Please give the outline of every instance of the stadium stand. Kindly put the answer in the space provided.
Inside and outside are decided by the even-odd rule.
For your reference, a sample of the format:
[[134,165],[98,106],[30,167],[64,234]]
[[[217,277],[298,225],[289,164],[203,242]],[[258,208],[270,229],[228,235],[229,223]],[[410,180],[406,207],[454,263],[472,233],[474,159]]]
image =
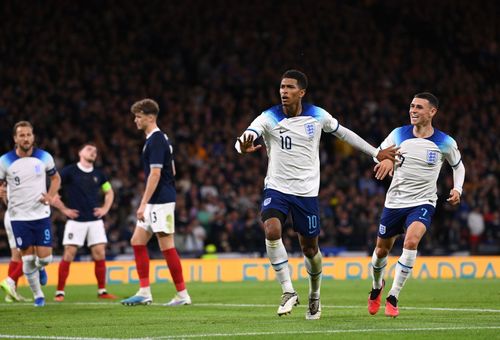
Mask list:
[[[420,248],[421,253],[437,255],[469,251],[468,215],[477,208],[485,224],[477,249],[478,254],[500,254],[500,145],[499,132],[500,78],[498,6],[495,1],[444,0],[440,1],[304,1],[185,1],[181,2],[149,1],[140,5],[132,1],[49,1],[29,3],[8,1],[0,3],[0,149],[4,152],[12,147],[11,128],[17,120],[26,119],[33,122],[39,143],[56,157],[58,168],[75,161],[77,147],[92,139],[101,151],[99,165],[109,174],[116,193],[115,204],[105,222],[110,240],[108,254],[115,256],[132,253],[128,243],[135,221],[135,212],[144,178],[133,176],[139,172],[143,136],[136,129],[128,107],[136,100],[149,96],[161,103],[160,125],[173,141],[177,170],[177,246],[185,256],[200,256],[207,244],[214,244],[220,253],[258,254],[265,251],[263,232],[258,212],[266,166],[265,153],[239,158],[233,148],[234,140],[255,116],[278,101],[278,84],[281,73],[290,68],[302,69],[311,79],[306,99],[329,110],[340,122],[377,146],[394,127],[408,123],[407,107],[414,93],[431,90],[442,102],[435,124],[458,141],[467,171],[462,203],[457,210],[444,203],[452,183],[450,167],[444,165],[438,191],[440,198],[432,228]],[[346,251],[371,252],[388,182],[377,182],[372,175],[372,160],[329,136],[324,135],[321,150],[322,175],[321,179],[322,231],[319,241],[324,252],[331,255]],[[56,253],[62,253],[63,216],[54,212]],[[283,240],[291,252],[300,251],[289,225]],[[7,239],[0,234],[0,256],[8,254]]]

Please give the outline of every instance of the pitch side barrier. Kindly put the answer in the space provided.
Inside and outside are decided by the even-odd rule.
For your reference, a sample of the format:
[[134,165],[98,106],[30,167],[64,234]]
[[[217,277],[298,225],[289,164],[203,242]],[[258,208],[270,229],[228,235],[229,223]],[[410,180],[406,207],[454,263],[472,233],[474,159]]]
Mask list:
[[[275,274],[269,263],[268,259],[256,258],[240,258],[236,259],[182,259],[184,277],[187,282],[219,282],[242,281],[258,281],[275,280]],[[483,257],[475,256],[467,257],[418,257],[411,276],[417,279],[500,279],[500,256],[489,256]],[[323,280],[355,280],[368,278],[371,261],[371,257],[324,257],[323,262]],[[137,275],[134,261],[107,261],[107,284],[138,283]],[[73,262],[71,268],[71,272],[66,284],[74,285],[95,284],[94,269],[94,262]],[[171,282],[171,277],[164,260],[152,260],[150,264],[150,276],[151,282]],[[306,269],[302,259],[298,258],[290,258],[289,263],[293,279],[307,279]],[[49,280],[48,285],[57,285],[58,263],[52,263],[47,268]],[[388,274],[390,278],[394,276],[394,270],[398,257],[391,257],[388,263]],[[1,278],[7,275],[8,264],[3,262],[0,266]],[[26,281],[23,277],[20,283],[25,285]]]

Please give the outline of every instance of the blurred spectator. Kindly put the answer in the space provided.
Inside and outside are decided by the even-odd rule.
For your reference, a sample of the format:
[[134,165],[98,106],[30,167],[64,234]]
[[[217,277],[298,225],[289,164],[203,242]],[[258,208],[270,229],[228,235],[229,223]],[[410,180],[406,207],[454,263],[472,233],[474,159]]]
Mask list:
[[471,254],[476,255],[478,254],[478,250],[479,244],[481,240],[482,235],[485,229],[484,219],[478,207],[476,207],[468,214],[467,224],[469,228],[470,238],[469,236],[470,248]]

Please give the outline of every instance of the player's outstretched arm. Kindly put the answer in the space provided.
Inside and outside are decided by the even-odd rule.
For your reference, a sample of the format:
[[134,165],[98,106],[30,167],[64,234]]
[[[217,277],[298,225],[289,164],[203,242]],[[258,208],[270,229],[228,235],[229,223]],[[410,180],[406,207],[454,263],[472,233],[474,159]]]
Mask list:
[[396,156],[400,148],[395,146],[396,145],[392,145],[387,148],[383,149],[380,149],[376,157],[376,158],[379,162],[384,160],[388,160],[392,162],[393,164],[396,160]]
[[394,145],[391,146],[382,150],[379,150],[375,148],[354,132],[347,128],[341,125],[339,125],[337,129],[334,133],[334,135],[348,143],[354,147],[367,154],[375,158],[379,161],[386,159],[388,159],[394,162],[397,152],[400,149]]
[[255,139],[255,137],[253,133],[249,133],[245,132],[242,136],[237,138],[237,145],[235,145],[236,149],[241,153],[249,153],[254,152],[261,148],[263,146],[259,145],[255,145],[253,144]]

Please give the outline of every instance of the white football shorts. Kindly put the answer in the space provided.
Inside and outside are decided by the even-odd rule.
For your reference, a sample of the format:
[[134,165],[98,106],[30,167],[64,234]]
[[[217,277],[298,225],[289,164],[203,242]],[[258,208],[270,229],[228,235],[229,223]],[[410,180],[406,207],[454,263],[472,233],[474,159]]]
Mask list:
[[145,219],[144,222],[137,220],[137,226],[142,228],[151,233],[163,232],[167,234],[173,234],[175,231],[175,219],[174,215],[175,207],[175,201],[170,203],[158,204],[147,204],[144,215]]
[[87,246],[90,247],[97,244],[107,243],[107,239],[104,226],[103,220],[99,220],[83,222],[78,221],[68,220],[66,223],[64,232],[63,245],[75,245],[79,247],[83,246],[86,239],[87,243]]
[[9,246],[12,249],[17,248],[17,247],[13,231],[12,226],[9,215],[7,211],[5,211],[4,218],[4,224],[8,240]]

